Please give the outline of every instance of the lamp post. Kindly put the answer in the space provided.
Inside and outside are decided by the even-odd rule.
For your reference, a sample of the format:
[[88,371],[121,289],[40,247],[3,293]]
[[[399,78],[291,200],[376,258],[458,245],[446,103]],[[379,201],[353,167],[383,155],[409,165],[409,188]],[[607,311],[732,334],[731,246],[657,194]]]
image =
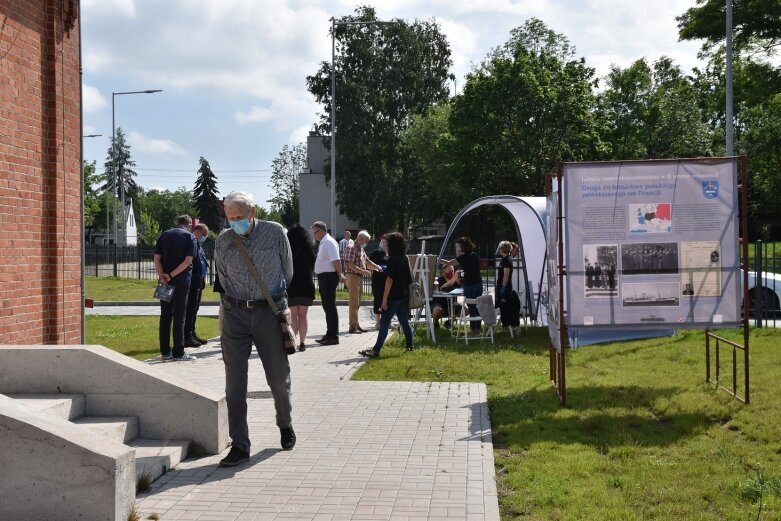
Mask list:
[[[113,182],[112,193],[113,199],[114,233],[114,243],[115,249],[117,244],[117,232],[118,224],[116,198],[117,183],[121,182],[117,171],[116,158],[117,152],[115,140],[116,139],[115,112],[115,100],[116,96],[138,94],[150,94],[162,92],[161,88],[153,90],[132,91],[120,92],[112,92],[112,168]],[[122,201],[123,209],[124,207],[124,191],[123,184],[120,188],[120,194]],[[114,276],[117,276],[116,258],[114,264]]]
[[335,233],[336,197],[336,102],[335,61],[335,31],[337,26],[358,25],[394,25],[397,21],[354,21],[338,22],[332,17],[332,50],[331,73],[331,151],[331,184],[330,188],[331,208],[330,224],[332,233]]
[[734,156],[734,136],[733,113],[733,4],[733,0],[726,0],[726,59],[725,82],[726,94],[725,99],[726,147],[726,156]]

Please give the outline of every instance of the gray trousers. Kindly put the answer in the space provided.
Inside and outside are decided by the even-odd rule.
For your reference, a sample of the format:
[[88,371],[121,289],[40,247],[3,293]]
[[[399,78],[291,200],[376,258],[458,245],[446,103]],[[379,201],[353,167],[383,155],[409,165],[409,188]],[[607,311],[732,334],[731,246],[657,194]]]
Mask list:
[[221,344],[226,376],[226,398],[228,409],[229,431],[233,446],[248,452],[250,448],[247,414],[248,359],[254,342],[264,370],[267,382],[272,392],[276,411],[276,423],[279,428],[289,428],[292,424],[291,383],[289,362],[283,348],[281,330],[277,320],[268,307],[242,308],[233,306],[227,302],[222,302]]

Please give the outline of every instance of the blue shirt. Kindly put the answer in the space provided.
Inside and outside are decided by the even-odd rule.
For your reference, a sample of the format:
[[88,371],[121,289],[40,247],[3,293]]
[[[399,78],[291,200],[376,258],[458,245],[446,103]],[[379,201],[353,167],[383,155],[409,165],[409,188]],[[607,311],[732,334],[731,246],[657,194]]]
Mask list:
[[[162,233],[157,240],[154,253],[160,255],[164,273],[170,274],[173,271],[188,257],[197,258],[196,246],[197,242],[195,236],[191,233],[181,228],[172,228]],[[192,266],[190,266],[171,280],[169,284],[176,287],[190,288],[192,272]]]

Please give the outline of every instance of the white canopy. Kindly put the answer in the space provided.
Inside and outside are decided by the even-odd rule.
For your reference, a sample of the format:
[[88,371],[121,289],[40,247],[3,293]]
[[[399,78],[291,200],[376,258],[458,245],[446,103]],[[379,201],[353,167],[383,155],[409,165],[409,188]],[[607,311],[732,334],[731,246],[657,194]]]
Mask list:
[[546,197],[523,197],[508,195],[494,195],[474,200],[463,208],[452,222],[445,237],[438,259],[442,258],[452,235],[463,216],[476,208],[486,205],[496,205],[505,209],[511,216],[515,225],[520,252],[519,259],[515,261],[518,269],[514,270],[514,285],[519,294],[523,306],[527,307],[533,320],[542,325],[547,322],[545,313],[537,313],[543,298],[543,285],[546,280],[546,240],[545,236],[546,210]]

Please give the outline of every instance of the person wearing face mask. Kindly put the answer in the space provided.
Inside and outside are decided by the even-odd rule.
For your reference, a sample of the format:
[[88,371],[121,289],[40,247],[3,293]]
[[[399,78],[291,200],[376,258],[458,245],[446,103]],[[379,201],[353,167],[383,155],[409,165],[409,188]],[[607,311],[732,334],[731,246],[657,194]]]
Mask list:
[[[158,276],[159,283],[174,286],[174,294],[169,302],[161,301],[161,312],[159,324],[159,339],[162,361],[192,361],[196,358],[185,352],[185,322],[188,296],[192,277],[192,259],[196,257],[196,240],[194,235],[188,231],[193,220],[187,215],[182,215],[176,218],[177,226],[162,233],[156,242],[153,260]],[[171,336],[173,336],[173,351],[171,347]]]
[[193,229],[193,233],[196,239],[196,245],[197,251],[192,263],[192,278],[187,303],[187,307],[185,323],[185,347],[199,347],[207,343],[206,340],[198,336],[195,330],[195,325],[203,291],[205,288],[205,283],[208,270],[208,264],[203,246],[208,237],[209,229],[205,223],[198,223]]
[[221,296],[221,345],[226,378],[226,398],[228,410],[229,435],[233,444],[228,455],[220,461],[220,466],[236,466],[249,460],[250,442],[247,418],[247,399],[248,361],[254,343],[273,397],[276,414],[276,424],[280,430],[282,450],[291,450],[297,441],[292,424],[291,383],[290,368],[284,346],[279,321],[267,303],[266,297],[241,252],[236,238],[243,242],[272,299],[281,311],[287,308],[287,291],[293,275],[292,253],[288,239],[281,224],[256,219],[256,204],[250,195],[244,192],[232,192],[225,197],[224,207],[231,229],[222,231],[215,244],[215,267],[223,292]]
[[378,248],[369,255],[369,260],[381,269],[373,271],[371,283],[373,299],[373,309],[375,316],[375,328],[379,330],[382,311],[380,309],[385,285],[386,275],[384,271],[387,264],[387,252],[388,248],[387,243],[387,235],[382,235]]
[[358,234],[355,240],[345,249],[344,254],[345,270],[347,274],[347,281],[349,296],[349,333],[358,333],[367,332],[360,326],[358,318],[362,294],[363,276],[370,275],[372,271],[379,271],[382,269],[369,259],[364,251],[367,244],[371,237],[367,230],[362,230]]

